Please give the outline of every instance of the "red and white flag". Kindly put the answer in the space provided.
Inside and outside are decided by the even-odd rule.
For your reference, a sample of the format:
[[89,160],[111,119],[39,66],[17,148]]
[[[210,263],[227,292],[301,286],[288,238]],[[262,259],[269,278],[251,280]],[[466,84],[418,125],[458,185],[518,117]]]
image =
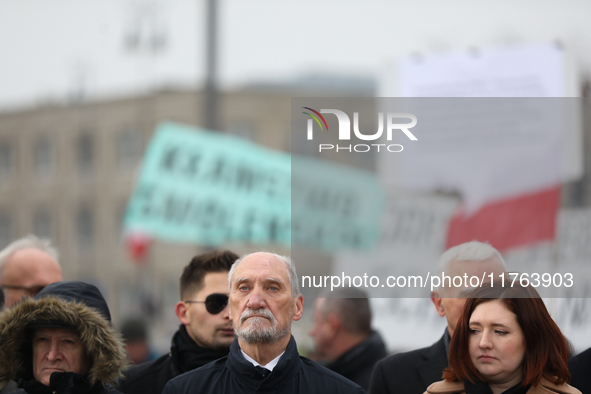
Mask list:
[[571,110],[576,108],[576,103],[560,97],[567,95],[565,78],[566,72],[564,50],[553,45],[541,45],[518,48],[480,50],[478,54],[459,53],[401,60],[399,67],[397,93],[385,91],[382,95],[409,97],[403,101],[404,111],[413,113],[418,119],[413,131],[418,140],[404,144],[404,151],[397,156],[379,155],[379,168],[386,185],[407,190],[457,192],[463,201],[449,223],[446,247],[473,240],[487,241],[501,251],[555,238],[561,183],[580,177],[582,170],[580,131],[571,121],[577,117]]
[[487,204],[471,215],[461,208],[454,214],[449,224],[446,242],[446,249],[456,245],[474,240],[486,241],[501,251],[542,241],[551,241],[555,239],[557,214],[560,203],[561,187],[557,186],[547,189],[496,201]]

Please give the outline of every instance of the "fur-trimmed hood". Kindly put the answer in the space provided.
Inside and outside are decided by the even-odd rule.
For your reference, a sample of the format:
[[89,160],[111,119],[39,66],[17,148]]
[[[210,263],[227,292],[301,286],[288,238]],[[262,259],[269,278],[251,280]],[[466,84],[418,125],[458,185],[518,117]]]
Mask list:
[[100,383],[104,386],[115,383],[118,378],[122,376],[122,371],[127,365],[127,357],[120,335],[112,328],[107,304],[96,287],[82,282],[59,282],[48,286],[34,298],[25,299],[13,307],[5,309],[0,315],[0,381],[26,377],[32,369],[31,326],[37,325],[41,322],[50,326],[54,323],[58,322],[74,329],[78,332],[88,354],[93,362],[88,374],[88,378],[91,384]]

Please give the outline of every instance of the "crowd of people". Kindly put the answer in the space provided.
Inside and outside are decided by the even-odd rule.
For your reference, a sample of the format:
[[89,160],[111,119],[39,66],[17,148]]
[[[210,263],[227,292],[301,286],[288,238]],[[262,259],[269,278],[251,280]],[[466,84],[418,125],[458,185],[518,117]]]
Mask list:
[[[344,288],[322,294],[314,301],[313,324],[309,334],[315,345],[309,358],[300,356],[290,327],[303,316],[304,299],[300,292],[295,265],[289,257],[259,251],[241,257],[228,250],[214,250],[195,256],[184,269],[180,278],[180,299],[174,308],[180,323],[167,354],[149,361],[144,328],[135,324],[117,330],[113,327],[107,303],[96,286],[81,282],[64,282],[56,251],[48,241],[29,236],[12,243],[0,252],[0,298],[5,304],[0,316],[0,393],[57,394],[92,393],[160,394],[191,393],[294,393],[451,394],[455,393],[512,394],[591,393],[591,349],[573,357],[570,344],[551,317],[543,301],[533,287],[519,284],[507,288],[487,282],[475,290],[441,286],[430,294],[437,314],[446,318],[447,325],[441,338],[429,347],[388,356],[383,339],[371,326],[372,312],[367,295],[358,289]],[[474,241],[448,249],[440,258],[438,270],[453,275],[494,273],[497,278],[508,270],[500,253],[488,244]],[[129,367],[130,359],[144,363]]]

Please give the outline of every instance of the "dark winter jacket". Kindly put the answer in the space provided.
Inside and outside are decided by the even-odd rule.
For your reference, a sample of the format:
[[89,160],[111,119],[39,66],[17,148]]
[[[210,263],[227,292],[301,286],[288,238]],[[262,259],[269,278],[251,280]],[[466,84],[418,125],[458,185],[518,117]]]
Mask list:
[[232,344],[228,356],[172,379],[165,387],[163,394],[183,394],[198,393],[202,394],[233,393],[245,394],[249,393],[314,394],[360,394],[365,392],[360,386],[298,354],[295,339],[292,337],[284,353],[271,373],[264,378],[251,363],[245,359],[241,352],[237,338]]
[[585,351],[571,358],[568,363],[571,376],[571,380],[570,384],[584,393],[591,393],[591,347]]
[[369,388],[370,379],[372,371],[376,363],[387,355],[386,348],[384,343],[379,333],[374,332],[369,338],[349,350],[332,362],[325,365],[329,369],[337,373],[358,384],[366,390]]
[[[86,393],[94,394],[112,392],[108,387],[116,382],[127,365],[127,357],[120,337],[111,326],[108,306],[99,291],[95,286],[80,282],[59,282],[47,286],[33,298],[25,299],[13,307],[4,310],[0,315],[0,380],[14,380],[29,394],[55,393],[59,394]],[[77,331],[91,361],[91,366],[88,374],[84,376],[69,372],[60,373],[55,372],[51,375],[49,388],[33,378],[31,332],[33,327],[55,327],[70,328]]]
[[399,353],[386,357],[375,365],[371,379],[369,392],[372,394],[387,394],[391,393],[404,394],[412,394],[423,393],[429,385],[442,379],[443,371],[448,365],[448,359],[444,336],[430,347],[415,350],[403,353]]
[[120,381],[119,390],[126,394],[161,394],[167,382],[171,379],[181,374],[202,366],[227,355],[229,351],[216,351],[202,347],[196,344],[188,334],[185,326],[181,325],[179,329],[173,337],[170,353],[165,355],[154,361],[145,363],[132,367],[124,373],[125,377]]

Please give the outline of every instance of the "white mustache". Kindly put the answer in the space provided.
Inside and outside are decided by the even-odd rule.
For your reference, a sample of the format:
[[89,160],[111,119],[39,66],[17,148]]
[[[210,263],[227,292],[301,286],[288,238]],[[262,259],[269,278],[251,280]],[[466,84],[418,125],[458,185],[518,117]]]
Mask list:
[[259,315],[269,319],[272,322],[276,321],[275,320],[274,315],[269,311],[265,309],[261,308],[254,310],[250,309],[246,309],[241,315],[240,317],[240,321],[243,322],[250,317],[254,315]]

